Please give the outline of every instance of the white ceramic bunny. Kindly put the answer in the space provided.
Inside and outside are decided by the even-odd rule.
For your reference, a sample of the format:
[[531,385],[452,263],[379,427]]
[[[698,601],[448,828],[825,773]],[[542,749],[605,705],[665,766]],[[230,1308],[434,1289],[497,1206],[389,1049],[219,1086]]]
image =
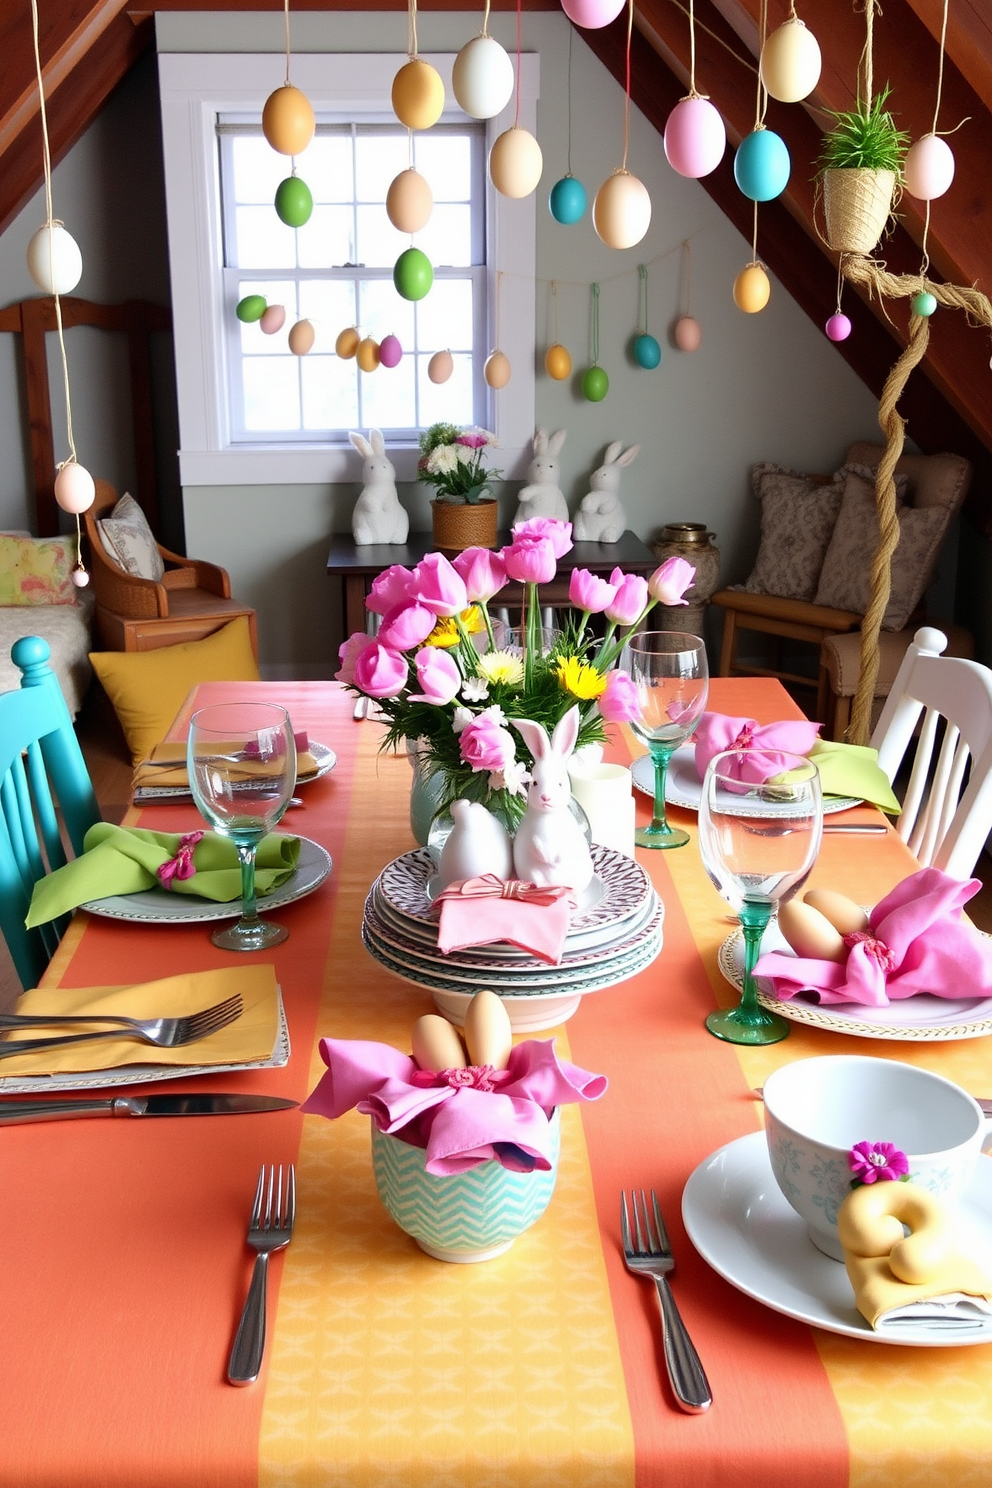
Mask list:
[[480,803],[457,798],[451,803],[450,812],[455,824],[441,849],[436,886],[441,889],[456,881],[492,873],[505,882],[513,876],[512,840],[505,826]]
[[631,464],[640,451],[640,445],[633,445],[621,454],[622,442],[617,440],[608,446],[602,463],[590,476],[590,491],[582,500],[573,522],[573,538],[578,541],[618,542],[626,528],[626,514],[619,497],[621,471]]
[[558,456],[566,437],[566,430],[558,430],[549,436],[543,428],[537,428],[533,440],[534,453],[528,472],[528,483],[519,491],[519,504],[513,524],[533,518],[549,518],[568,521],[569,516],[567,504],[559,486],[560,471]]
[[513,838],[513,867],[517,879],[542,885],[565,884],[580,894],[593,878],[594,869],[585,834],[569,808],[571,788],[567,762],[574,748],[579,728],[579,709],[575,705],[557,724],[550,739],[543,724],[529,720],[511,720],[533,756],[534,765],[528,790],[527,810]]
[[360,434],[352,431],[349,435],[352,445],[364,458],[363,477],[364,485],[352,513],[352,532],[357,547],[378,544],[406,544],[409,528],[409,516],[399,502],[395,482],[395,469],[386,454],[382,433],[376,429],[370,429],[370,443]]

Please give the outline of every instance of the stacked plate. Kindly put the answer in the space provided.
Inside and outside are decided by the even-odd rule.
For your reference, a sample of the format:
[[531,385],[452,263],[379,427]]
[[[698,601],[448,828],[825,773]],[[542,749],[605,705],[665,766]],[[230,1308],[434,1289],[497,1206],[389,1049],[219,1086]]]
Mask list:
[[433,903],[434,862],[425,848],[405,854],[389,863],[371,888],[364,910],[363,941],[370,954],[391,972],[405,980],[431,989],[437,1008],[453,1022],[462,1024],[469,1001],[479,989],[489,988],[502,998],[515,1030],[532,1032],[558,1026],[574,1013],[583,995],[619,984],[645,968],[656,958],[662,947],[663,906],[643,868],[636,861],[609,849],[592,847],[595,876],[573,916],[560,963],[554,966],[508,943],[498,942],[444,954],[437,947],[438,912]]

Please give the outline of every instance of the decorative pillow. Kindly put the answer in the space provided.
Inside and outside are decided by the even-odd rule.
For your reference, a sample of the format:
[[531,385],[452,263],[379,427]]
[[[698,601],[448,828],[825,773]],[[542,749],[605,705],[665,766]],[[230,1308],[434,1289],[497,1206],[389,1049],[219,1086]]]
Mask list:
[[165,566],[144,513],[133,497],[126,492],[117,502],[109,517],[99,520],[97,524],[104,550],[122,569],[133,576],[158,582],[164,574]]
[[92,652],[89,659],[112,703],[123,728],[135,764],[140,763],[164,737],[193,686],[205,681],[257,681],[259,674],[251,644],[248,617],[241,616],[203,640],[139,652]]
[[77,540],[75,535],[44,539],[10,534],[0,534],[0,606],[71,605],[76,603],[77,591],[71,580],[71,574],[77,559]]
[[[873,472],[857,466],[848,475],[838,519],[824,562],[815,602],[863,614],[867,611],[871,593],[871,566],[880,540]],[[929,586],[950,515],[944,507],[898,508],[900,540],[892,556],[890,597],[882,622],[883,630],[902,630]],[[901,477],[896,477],[897,499]]]
[[842,500],[844,473],[839,471],[828,483],[819,482],[814,478],[767,462],[753,466],[752,487],[762,506],[760,547],[753,570],[743,587],[749,592],[809,601],[814,597],[824,557],[830,542]]

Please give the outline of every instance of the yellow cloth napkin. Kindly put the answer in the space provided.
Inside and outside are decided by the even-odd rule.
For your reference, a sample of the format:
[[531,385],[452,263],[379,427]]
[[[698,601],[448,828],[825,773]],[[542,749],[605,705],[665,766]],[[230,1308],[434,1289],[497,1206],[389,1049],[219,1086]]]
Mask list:
[[[992,1277],[975,1261],[966,1255],[951,1252],[940,1270],[925,1284],[913,1285],[901,1281],[892,1274],[887,1258],[844,1255],[847,1271],[855,1292],[856,1306],[874,1330],[893,1321],[891,1314],[896,1310],[959,1294],[980,1299],[992,1306]],[[925,1323],[932,1319],[916,1305],[917,1318],[905,1319]]]
[[206,1009],[236,994],[242,995],[243,1012],[232,1024],[190,1044],[172,1048],[160,1048],[129,1037],[123,1029],[119,1038],[96,1040],[0,1059],[0,1091],[5,1078],[101,1070],[133,1065],[206,1066],[250,1063],[271,1057],[278,1033],[278,999],[274,965],[253,964],[195,973],[187,973],[131,987],[50,988],[30,990],[19,999],[15,1011],[27,1014],[53,1014],[53,1027],[7,1030],[0,1035],[4,1046],[19,1039],[83,1032],[81,1025],[57,1024],[58,1013],[102,1012],[145,1018],[184,1016]]
[[[141,762],[136,768],[133,776],[132,787],[163,787],[189,789],[189,782],[186,764],[187,753],[185,744],[166,740],[152,749],[149,759]],[[297,781],[304,781],[315,776],[319,767],[316,758],[310,750],[297,753]],[[264,772],[265,767],[261,762],[245,761],[238,772],[238,778],[248,779]]]

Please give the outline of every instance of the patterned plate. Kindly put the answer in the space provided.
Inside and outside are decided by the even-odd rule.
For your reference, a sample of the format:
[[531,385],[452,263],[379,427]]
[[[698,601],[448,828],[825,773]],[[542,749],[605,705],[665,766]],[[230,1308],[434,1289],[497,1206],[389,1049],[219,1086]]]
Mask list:
[[[698,811],[702,787],[701,780],[695,765],[694,745],[687,745],[674,752],[671,758],[666,779],[665,801],[672,805]],[[653,800],[654,794],[654,769],[651,757],[647,754],[636,759],[631,767],[634,786]],[[850,809],[862,803],[860,798],[823,796],[823,814],[827,815]],[[775,815],[774,809],[755,807],[754,812],[738,814],[751,814],[755,816]]]

